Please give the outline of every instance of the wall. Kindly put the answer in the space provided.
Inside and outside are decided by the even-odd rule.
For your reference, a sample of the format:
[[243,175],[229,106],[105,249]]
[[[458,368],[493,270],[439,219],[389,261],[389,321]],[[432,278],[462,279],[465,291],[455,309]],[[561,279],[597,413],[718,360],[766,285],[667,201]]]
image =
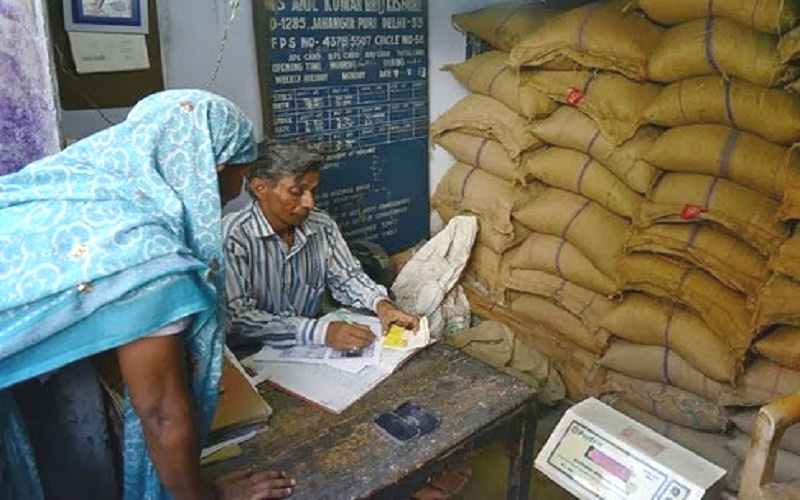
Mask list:
[[[228,0],[159,0],[159,13],[166,84],[168,88],[204,87],[210,76],[217,59],[219,42],[228,18]],[[465,55],[465,36],[452,28],[451,14],[483,7],[499,0],[429,0],[429,23],[430,29],[429,54],[431,119],[433,120],[467,94],[466,90],[447,73],[439,69],[445,64],[462,61]],[[252,2],[261,0],[241,0],[240,7],[231,29],[219,77],[210,89],[229,98],[241,106],[253,120],[259,137],[262,133],[262,116],[257,71],[252,12]],[[64,113],[63,130],[68,137],[81,138],[107,125],[96,111],[72,111]],[[438,147],[432,150],[430,165],[430,185],[432,190],[453,162],[448,154]],[[104,110],[112,121],[123,120],[127,109]]]
[[[218,59],[219,47],[230,15],[229,0],[158,0],[158,13],[166,88],[206,88]],[[262,136],[262,118],[257,72],[252,11],[252,0],[241,0],[229,32],[222,63],[217,78],[207,89],[226,97],[237,103],[255,123],[257,138]],[[80,139],[109,125],[98,112],[93,110],[63,111],[62,130],[66,139]],[[104,114],[113,122],[123,121],[129,108],[103,109]]]
[[59,145],[54,81],[49,58],[49,46],[45,26],[45,15],[42,1],[0,0],[0,90],[0,175],[10,173],[33,161],[58,150]]

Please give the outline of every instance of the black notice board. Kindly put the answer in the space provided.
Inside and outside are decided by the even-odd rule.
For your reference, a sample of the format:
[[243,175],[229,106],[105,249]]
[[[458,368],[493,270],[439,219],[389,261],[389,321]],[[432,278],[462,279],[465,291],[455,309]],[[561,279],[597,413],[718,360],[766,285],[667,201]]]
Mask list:
[[428,39],[427,0],[257,0],[255,17],[266,135],[301,141],[325,153],[329,161],[322,173],[318,205],[334,217],[348,241],[365,240],[377,242],[391,253],[406,249],[427,237],[429,232],[428,103]]

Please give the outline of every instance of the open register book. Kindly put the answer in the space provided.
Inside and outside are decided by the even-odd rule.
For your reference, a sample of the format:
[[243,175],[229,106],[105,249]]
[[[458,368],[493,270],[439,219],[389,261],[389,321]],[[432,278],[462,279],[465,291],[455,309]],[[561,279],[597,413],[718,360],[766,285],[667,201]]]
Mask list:
[[426,319],[422,318],[420,322],[420,330],[413,336],[425,340],[407,349],[393,349],[381,345],[383,338],[380,325],[376,317],[347,313],[349,321],[369,326],[378,339],[375,344],[379,357],[377,363],[366,363],[357,371],[337,366],[324,358],[315,363],[308,360],[289,362],[276,361],[273,354],[257,353],[243,360],[243,364],[256,375],[253,378],[256,383],[267,381],[302,399],[335,413],[341,413],[357,401],[389,376],[418,351],[431,342]]

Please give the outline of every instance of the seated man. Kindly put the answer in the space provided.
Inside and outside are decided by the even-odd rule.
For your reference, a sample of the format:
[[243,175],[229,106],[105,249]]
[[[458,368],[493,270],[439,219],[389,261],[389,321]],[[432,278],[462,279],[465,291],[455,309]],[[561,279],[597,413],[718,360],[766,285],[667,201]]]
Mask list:
[[418,328],[418,318],[396,308],[388,297],[386,289],[370,279],[350,252],[335,222],[325,213],[315,208],[315,193],[320,181],[320,170],[324,163],[323,157],[294,143],[270,141],[259,144],[259,153],[249,177],[249,191],[254,201],[250,206],[226,216],[223,222],[224,247],[226,267],[227,308],[233,334],[258,339],[275,347],[289,347],[294,345],[323,344],[338,350],[361,350],[375,339],[367,326],[319,319],[325,288],[329,288],[335,300],[346,306],[372,310],[379,318],[384,332],[392,323],[409,328]]

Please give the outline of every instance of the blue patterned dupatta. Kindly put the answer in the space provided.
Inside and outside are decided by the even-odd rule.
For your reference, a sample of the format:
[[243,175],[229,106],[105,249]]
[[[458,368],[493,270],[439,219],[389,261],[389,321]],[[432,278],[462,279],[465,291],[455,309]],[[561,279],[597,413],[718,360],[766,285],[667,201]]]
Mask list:
[[[221,253],[221,206],[218,191],[216,164],[250,163],[256,157],[251,122],[235,105],[220,97],[198,90],[174,90],[158,93],[139,101],[124,122],[76,143],[60,153],[31,164],[16,173],[0,178],[0,390],[96,353],[131,342],[189,314],[196,315],[184,342],[192,360],[192,392],[202,440],[210,427],[216,404],[224,341],[219,295],[224,289],[224,271]],[[170,498],[161,485],[147,451],[140,421],[128,401],[125,413],[125,498],[138,499]]]

